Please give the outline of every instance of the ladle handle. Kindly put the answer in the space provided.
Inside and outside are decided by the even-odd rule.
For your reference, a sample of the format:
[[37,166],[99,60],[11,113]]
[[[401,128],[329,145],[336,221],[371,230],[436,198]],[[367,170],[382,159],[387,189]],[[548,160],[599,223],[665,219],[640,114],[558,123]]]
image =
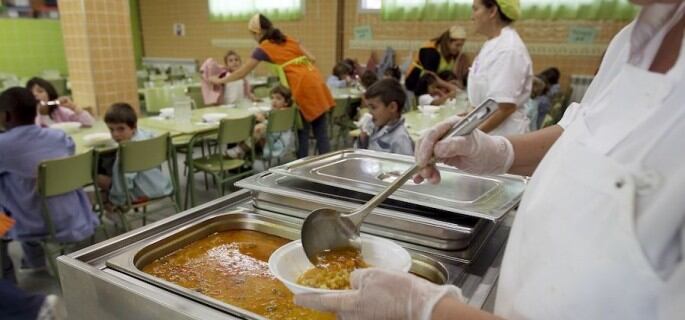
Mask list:
[[[447,132],[441,138],[441,140],[448,137],[468,135],[479,126],[497,110],[497,104],[494,100],[489,98],[473,110],[458,122]],[[390,195],[394,192],[419,171],[419,167],[414,165],[406,171],[382,191],[357,210],[344,216],[350,219],[358,229],[362,222],[369,213],[379,205]]]

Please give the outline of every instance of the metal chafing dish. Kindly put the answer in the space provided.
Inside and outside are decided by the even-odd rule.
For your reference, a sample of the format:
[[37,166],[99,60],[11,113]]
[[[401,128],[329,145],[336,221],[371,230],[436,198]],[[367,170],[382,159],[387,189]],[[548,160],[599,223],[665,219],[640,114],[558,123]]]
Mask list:
[[[239,185],[246,188],[214,201],[100,243],[58,259],[62,287],[71,319],[236,319],[240,318],[261,319],[258,315],[149,275],[139,270],[143,265],[174,250],[214,232],[235,229],[255,230],[289,239],[299,238],[299,231],[305,213],[315,207],[330,206],[348,210],[364,200],[364,191],[373,193],[374,186],[343,188],[298,177],[283,171],[302,167],[303,162],[296,161],[287,166],[275,167],[272,173],[261,173],[241,181]],[[373,212],[361,231],[393,239],[409,250],[413,258],[412,272],[437,283],[450,283],[460,287],[469,304],[480,308],[488,296],[497,277],[502,251],[509,229],[508,225],[502,222],[510,219],[506,214],[518,201],[520,194],[513,196],[506,205],[494,205],[492,200],[510,192],[506,184],[518,181],[520,190],[526,181],[519,178],[506,176],[502,184],[502,177],[486,177],[496,182],[499,190],[483,189],[491,193],[470,203],[462,204],[462,211],[440,209],[395,198]],[[304,160],[317,162],[328,156],[351,156],[364,158],[364,154],[345,151]],[[468,211],[485,207],[491,208],[486,215],[468,216]],[[368,153],[367,158],[379,157],[377,153]],[[479,179],[470,175],[469,179]]]

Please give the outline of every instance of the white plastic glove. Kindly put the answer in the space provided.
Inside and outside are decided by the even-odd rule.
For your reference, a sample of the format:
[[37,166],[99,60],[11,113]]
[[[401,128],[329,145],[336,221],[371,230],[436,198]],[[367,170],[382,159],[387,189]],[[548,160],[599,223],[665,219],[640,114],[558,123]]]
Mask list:
[[413,320],[430,319],[434,307],[438,301],[447,295],[451,295],[458,299],[462,300],[460,288],[450,285],[439,286],[423,279],[407,273],[370,268],[355,270],[351,275],[350,281],[353,291],[323,294],[315,293],[301,294],[295,295],[295,303],[302,306],[329,312],[337,313],[338,319],[348,320],[353,319],[408,319]]
[[427,178],[431,183],[439,183],[440,175],[436,167],[432,165],[427,165],[433,154],[438,162],[442,162],[470,173],[477,174],[502,174],[508,171],[514,161],[514,151],[511,143],[506,137],[488,135],[477,129],[467,136],[452,137],[438,141],[453,125],[462,118],[455,116],[447,119],[424,133],[419,140],[415,152],[416,161],[419,166],[424,167],[414,179],[418,184]]

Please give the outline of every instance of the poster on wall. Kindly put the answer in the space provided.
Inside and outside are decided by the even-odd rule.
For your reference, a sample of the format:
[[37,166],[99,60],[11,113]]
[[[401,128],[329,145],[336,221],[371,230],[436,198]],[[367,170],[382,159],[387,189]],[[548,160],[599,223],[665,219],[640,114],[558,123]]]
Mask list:
[[185,30],[185,25],[182,23],[174,23],[173,26],[173,31],[175,36],[179,37],[183,37],[186,35]]
[[596,27],[578,26],[574,26],[569,29],[568,43],[581,44],[593,44],[598,33],[598,29]]
[[371,28],[368,24],[363,26],[358,26],[354,28],[354,39],[357,40],[372,40],[373,37]]

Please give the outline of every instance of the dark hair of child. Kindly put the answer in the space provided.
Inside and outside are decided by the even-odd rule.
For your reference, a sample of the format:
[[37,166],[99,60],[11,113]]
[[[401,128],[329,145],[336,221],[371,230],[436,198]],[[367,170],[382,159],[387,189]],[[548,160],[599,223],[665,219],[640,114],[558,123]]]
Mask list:
[[286,87],[282,85],[276,85],[270,92],[271,95],[276,94],[281,95],[284,99],[288,107],[291,107],[293,103],[292,95],[291,90]]
[[135,111],[132,106],[127,103],[119,102],[111,105],[107,110],[105,114],[104,119],[105,123],[110,124],[118,124],[125,123],[128,127],[133,128],[137,128],[137,116]]
[[555,67],[551,67],[542,71],[538,76],[544,79],[549,85],[553,85],[558,84],[560,76],[560,70]]
[[32,88],[37,85],[42,88],[47,92],[49,101],[50,100],[54,100],[58,98],[58,94],[56,90],[52,84],[46,80],[38,77],[34,77],[27,81],[26,85],[26,89],[30,90],[34,89]]
[[421,76],[417,84],[416,90],[415,92],[417,96],[419,96],[428,93],[428,88],[433,84],[437,82],[437,80],[432,74],[426,73]]
[[387,107],[391,102],[396,102],[398,114],[402,114],[401,113],[406,101],[406,94],[402,85],[397,81],[393,79],[382,79],[372,85],[365,91],[364,96],[367,99],[379,98]]
[[378,81],[378,77],[375,72],[374,72],[370,70],[366,70],[361,76],[360,81],[362,85],[364,88],[368,88],[372,85]]
[[400,81],[401,77],[401,70],[400,70],[399,66],[395,65],[386,69],[384,72],[384,76],[388,76],[398,81]]
[[443,80],[448,82],[451,81],[458,80],[457,76],[452,71],[448,70],[443,70],[437,74],[439,78]]
[[335,63],[337,64],[333,67],[332,74],[341,79],[348,75],[352,72],[352,68],[346,63],[341,61],[342,62]]
[[14,119],[13,123],[22,125],[34,123],[37,113],[37,101],[29,89],[20,87],[13,87],[6,90],[0,94],[0,110],[5,110],[11,114]]

